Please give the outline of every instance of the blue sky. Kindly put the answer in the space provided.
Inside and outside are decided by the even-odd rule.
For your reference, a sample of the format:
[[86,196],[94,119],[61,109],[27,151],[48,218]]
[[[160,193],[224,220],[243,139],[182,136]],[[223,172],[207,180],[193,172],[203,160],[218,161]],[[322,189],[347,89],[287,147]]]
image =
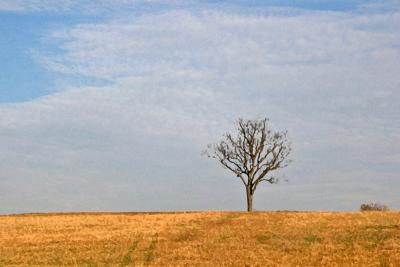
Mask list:
[[[2,38],[1,45],[1,60],[2,64],[1,85],[1,102],[20,101],[26,100],[44,94],[49,85],[49,78],[44,69],[32,59],[32,55],[30,51],[33,47],[37,47],[40,41],[40,29],[49,21],[43,22],[39,16],[24,16],[12,14],[2,14],[0,30]],[[14,87],[13,90],[8,89]]]
[[[42,41],[47,32],[56,27],[64,27],[85,22],[94,22],[123,14],[129,16],[142,14],[160,12],[176,8],[180,8],[193,10],[206,8],[239,10],[243,8],[260,12],[268,7],[297,8],[308,10],[341,11],[356,11],[361,4],[378,3],[380,1],[318,1],[314,0],[304,1],[243,1],[237,0],[228,2],[224,1],[203,1],[199,2],[193,1],[181,2],[177,1],[176,6],[162,2],[133,1],[131,5],[108,4],[115,10],[111,12],[101,10],[91,14],[89,10],[81,10],[77,8],[86,1],[67,1],[63,4],[49,1],[16,1],[15,6],[11,5],[12,1],[3,1],[2,6],[0,32],[2,39],[0,44],[2,68],[0,98],[0,102],[15,102],[28,100],[45,95],[52,91],[55,81],[60,78],[35,62],[34,53],[42,50],[57,49]],[[51,7],[50,11],[45,8],[46,5]],[[13,90],[5,89],[11,87],[15,88]],[[8,9],[9,4],[13,7]],[[90,6],[85,8],[90,9]]]
[[[49,2],[53,4],[33,0],[31,5],[17,1],[16,6],[8,11],[6,7],[1,14],[0,34],[2,35],[1,50],[2,74],[1,79],[0,102],[15,102],[27,100],[47,94],[54,86],[54,82],[57,78],[34,60],[33,53],[37,51],[55,48],[42,43],[47,31],[58,26],[66,26],[86,22],[93,22],[115,16],[121,13],[138,14],[164,11],[172,8],[169,4],[161,3],[152,4],[145,1],[131,5],[127,12],[125,5],[112,7],[117,10],[109,13],[103,11],[93,14],[76,10],[63,10],[63,5],[57,9],[57,2]],[[356,11],[361,4],[372,3],[380,3],[376,1],[261,1],[239,1],[229,1],[228,5],[225,1],[205,1],[199,2],[177,3],[178,8],[188,8],[194,10],[207,7],[222,9],[226,8],[239,9],[243,8],[261,11],[267,7],[298,8],[309,10],[342,11]],[[73,7],[79,6],[80,1],[76,1],[66,5]],[[46,4],[53,7],[51,12],[42,7]],[[7,3],[12,1],[4,1],[3,6],[8,7]],[[12,86],[14,90],[5,90]],[[35,4],[40,8],[34,8]]]
[[255,198],[255,209],[354,210],[364,201],[379,201],[399,209],[400,123],[399,93],[400,45],[400,10],[398,1],[188,1],[103,0],[98,1],[0,0],[0,144],[3,152],[0,156],[0,213],[41,211],[92,210],[146,210],[243,209],[245,196],[241,184],[214,162],[201,157],[200,152],[232,127],[237,117],[254,118],[269,117],[275,129],[288,129],[294,148],[292,165],[278,174],[290,181],[258,189]]

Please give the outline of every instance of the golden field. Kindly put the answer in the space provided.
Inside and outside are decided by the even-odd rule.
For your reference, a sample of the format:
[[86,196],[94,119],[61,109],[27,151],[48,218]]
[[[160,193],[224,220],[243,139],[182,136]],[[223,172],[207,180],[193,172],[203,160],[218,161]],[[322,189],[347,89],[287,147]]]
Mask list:
[[177,212],[175,213],[81,213],[16,215],[0,216],[0,266],[400,266],[400,212],[356,212],[352,213],[336,212],[256,212],[252,213],[236,212]]

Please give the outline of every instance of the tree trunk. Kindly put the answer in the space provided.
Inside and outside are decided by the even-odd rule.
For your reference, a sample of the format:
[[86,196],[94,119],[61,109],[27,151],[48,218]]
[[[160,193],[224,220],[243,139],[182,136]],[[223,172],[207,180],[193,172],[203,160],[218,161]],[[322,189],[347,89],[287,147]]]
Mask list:
[[247,203],[247,211],[249,212],[253,211],[253,192],[251,192],[251,188],[247,187],[246,187]]

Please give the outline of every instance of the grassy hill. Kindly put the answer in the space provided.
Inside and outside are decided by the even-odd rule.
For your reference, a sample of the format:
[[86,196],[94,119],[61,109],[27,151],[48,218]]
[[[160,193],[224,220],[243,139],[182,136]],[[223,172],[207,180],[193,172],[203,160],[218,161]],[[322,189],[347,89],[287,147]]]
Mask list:
[[400,266],[400,212],[335,213],[329,212],[256,212],[251,214],[239,212],[195,212],[185,213],[82,213],[60,214],[39,214],[0,216],[0,266],[278,266]]

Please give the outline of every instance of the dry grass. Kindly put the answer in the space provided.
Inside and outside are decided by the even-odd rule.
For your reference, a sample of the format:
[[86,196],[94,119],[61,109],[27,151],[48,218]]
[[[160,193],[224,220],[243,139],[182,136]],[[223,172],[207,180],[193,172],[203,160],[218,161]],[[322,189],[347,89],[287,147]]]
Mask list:
[[342,213],[314,212],[258,212],[250,214],[238,212],[195,212],[193,213],[117,213],[46,214],[9,216],[0,216],[0,266],[400,266],[400,212]]

